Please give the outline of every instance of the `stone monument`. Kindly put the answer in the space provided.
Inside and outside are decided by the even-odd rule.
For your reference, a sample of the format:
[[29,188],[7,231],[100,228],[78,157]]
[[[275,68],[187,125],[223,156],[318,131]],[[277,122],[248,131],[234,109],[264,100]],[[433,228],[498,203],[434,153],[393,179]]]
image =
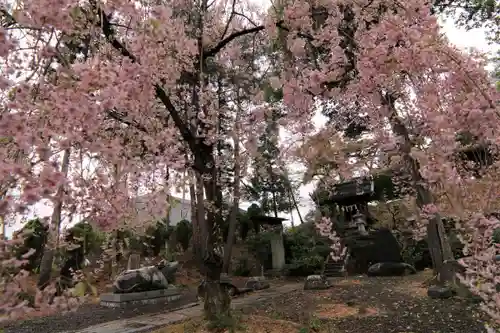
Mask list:
[[322,275],[309,275],[306,279],[304,285],[304,290],[319,290],[328,289],[332,286],[330,282],[328,280],[326,276]]
[[270,241],[271,245],[272,264],[272,268],[276,273],[280,273],[284,268],[286,263],[285,258],[285,252],[283,238],[283,227],[282,223],[287,219],[277,217],[267,216],[251,216],[250,218],[256,227],[256,231],[259,232],[261,226],[270,226],[272,229],[272,237]]
[[264,276],[254,276],[249,278],[245,284],[245,288],[248,288],[254,290],[261,290],[270,288],[270,284],[269,283],[265,278]]
[[135,253],[131,253],[129,256],[127,266],[127,270],[132,270],[139,269],[140,267],[140,255]]
[[149,266],[125,271],[118,275],[113,284],[113,293],[101,294],[100,305],[110,307],[125,307],[128,305],[147,304],[165,302],[170,302],[180,298],[180,291],[173,285],[175,273],[178,268],[178,262],[165,262],[155,266]]

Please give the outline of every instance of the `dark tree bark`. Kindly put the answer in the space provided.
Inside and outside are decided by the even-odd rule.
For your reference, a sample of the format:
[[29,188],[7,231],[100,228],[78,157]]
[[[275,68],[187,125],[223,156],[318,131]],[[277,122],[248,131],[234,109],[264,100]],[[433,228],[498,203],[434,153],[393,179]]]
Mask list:
[[[396,99],[392,93],[382,93],[383,100],[389,111],[389,119],[393,132],[402,139],[399,147],[399,151],[409,173],[410,173],[413,186],[416,193],[418,207],[422,208],[427,205],[436,203],[431,193],[424,185],[425,181],[420,172],[420,166],[417,160],[411,156],[412,145],[408,130],[399,117],[395,108],[395,103]],[[434,271],[438,278],[437,283],[442,284],[449,282],[454,282],[454,274],[452,266],[445,263],[453,260],[453,256],[449,242],[447,238],[440,214],[434,214],[430,219],[427,228],[428,245],[433,263]]]
[[[63,185],[59,185],[55,196],[56,200],[51,218],[51,227],[48,235],[49,239],[44,249],[44,251],[40,265],[40,272],[37,287],[41,289],[45,288],[48,284],[51,278],[52,269],[55,253],[58,243],[63,202],[62,197],[64,190]],[[70,157],[70,150],[69,148],[64,151],[61,167],[61,174],[67,175],[69,167]]]
[[228,292],[222,283],[221,285],[218,280],[209,280],[207,279],[205,287],[204,304],[204,311],[206,319],[212,322],[216,322],[222,318],[228,318],[231,316],[230,309],[231,300]]
[[241,111],[238,106],[235,122],[235,131],[233,132],[234,150],[234,175],[233,200],[229,220],[229,228],[228,235],[224,249],[224,257],[222,271],[224,273],[229,273],[232,250],[235,240],[239,207],[240,187],[241,178],[240,151],[240,142],[239,138],[240,130],[239,124],[241,117]]

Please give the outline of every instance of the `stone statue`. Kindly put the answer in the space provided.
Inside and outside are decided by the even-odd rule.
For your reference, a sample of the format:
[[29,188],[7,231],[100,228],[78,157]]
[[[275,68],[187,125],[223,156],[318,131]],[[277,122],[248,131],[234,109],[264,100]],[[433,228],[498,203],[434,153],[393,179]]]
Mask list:
[[168,283],[169,284],[173,284],[175,281],[175,274],[177,271],[179,267],[179,263],[176,261],[168,262],[164,261],[160,263],[159,263],[157,267],[162,273],[165,277]]
[[117,277],[113,285],[113,293],[131,293],[167,289],[168,289],[169,284],[173,283],[175,274],[178,268],[178,262],[168,262],[166,263],[162,263],[157,266],[151,266],[130,270],[126,270]]

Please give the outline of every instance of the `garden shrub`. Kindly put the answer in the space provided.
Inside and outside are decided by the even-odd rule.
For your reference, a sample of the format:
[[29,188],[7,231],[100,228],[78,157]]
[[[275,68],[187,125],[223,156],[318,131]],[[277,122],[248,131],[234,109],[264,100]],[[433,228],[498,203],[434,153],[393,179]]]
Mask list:
[[251,275],[251,271],[248,258],[240,258],[237,262],[232,272],[233,276],[240,276],[247,277]]
[[330,252],[330,245],[328,239],[319,235],[313,223],[306,223],[294,228],[287,229],[284,235],[285,254],[287,261],[287,275],[294,276],[305,276],[320,273],[323,267],[323,263]]
[[22,245],[16,248],[16,257],[20,259],[33,248],[35,252],[27,258],[28,263],[22,267],[24,269],[31,272],[36,271],[39,267],[45,245],[47,241],[48,233],[48,226],[39,219],[35,219],[29,220],[21,230],[15,233],[14,237],[21,237],[25,239]]
[[193,232],[192,223],[187,220],[181,220],[175,227],[175,235],[177,243],[180,244],[183,250],[186,251],[189,247],[190,242]]
[[[306,223],[297,227],[286,229],[284,233],[284,243],[286,264],[285,274],[292,276],[305,276],[322,272],[321,271],[325,260],[331,251],[328,239],[319,235],[312,223]],[[255,255],[264,269],[272,269],[272,255],[270,243],[271,232],[262,232],[256,235],[250,235],[246,241],[249,251]]]
[[264,269],[272,269],[272,255],[270,241],[272,237],[271,232],[261,232],[257,234],[251,234],[247,237],[246,242],[247,247],[249,252],[254,255],[257,260],[258,260],[260,265],[264,267]]

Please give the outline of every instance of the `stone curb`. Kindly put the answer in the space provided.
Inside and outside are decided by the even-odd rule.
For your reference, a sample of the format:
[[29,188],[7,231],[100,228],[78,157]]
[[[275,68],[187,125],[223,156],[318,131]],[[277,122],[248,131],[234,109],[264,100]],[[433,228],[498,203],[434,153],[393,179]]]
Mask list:
[[[160,313],[143,315],[133,318],[118,320],[92,326],[85,329],[75,331],[65,332],[63,333],[142,333],[160,329],[163,327],[181,322],[190,318],[197,317],[202,315],[202,306],[198,303],[190,303],[164,313]],[[240,299],[236,298],[232,302],[233,309],[247,306],[259,301],[270,299],[279,295],[304,288],[302,283],[297,283],[278,287],[275,289],[267,289],[253,292],[249,295]]]

